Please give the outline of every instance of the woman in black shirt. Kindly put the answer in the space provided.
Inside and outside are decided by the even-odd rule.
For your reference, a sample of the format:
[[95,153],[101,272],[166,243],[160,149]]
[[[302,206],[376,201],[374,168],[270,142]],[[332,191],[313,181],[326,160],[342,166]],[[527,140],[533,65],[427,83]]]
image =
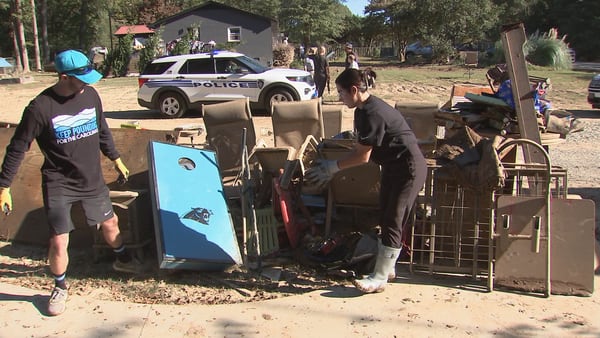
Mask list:
[[419,192],[424,185],[426,174],[426,162],[418,146],[416,138],[402,114],[381,99],[370,94],[367,90],[366,78],[364,72],[354,69],[346,69],[337,78],[335,82],[340,99],[348,108],[356,108],[354,114],[354,124],[357,134],[357,143],[352,152],[345,159],[324,161],[309,170],[306,175],[307,179],[316,184],[326,184],[337,171],[372,161],[381,165],[381,178],[380,201],[381,216],[380,223],[382,231],[375,269],[367,278],[354,280],[354,285],[360,290],[366,293],[380,292],[384,290],[389,277],[395,277],[395,264],[402,247],[402,232],[409,219],[409,214]]

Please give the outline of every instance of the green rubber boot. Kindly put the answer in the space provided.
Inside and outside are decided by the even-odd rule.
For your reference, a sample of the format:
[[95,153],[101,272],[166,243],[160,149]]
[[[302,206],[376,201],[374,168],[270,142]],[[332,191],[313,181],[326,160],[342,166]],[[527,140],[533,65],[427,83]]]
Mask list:
[[390,276],[395,276],[395,264],[400,254],[401,248],[395,248],[379,245],[378,254],[374,270],[368,277],[361,279],[354,280],[353,283],[356,287],[356,288],[365,293],[372,293],[384,291],[387,283]]

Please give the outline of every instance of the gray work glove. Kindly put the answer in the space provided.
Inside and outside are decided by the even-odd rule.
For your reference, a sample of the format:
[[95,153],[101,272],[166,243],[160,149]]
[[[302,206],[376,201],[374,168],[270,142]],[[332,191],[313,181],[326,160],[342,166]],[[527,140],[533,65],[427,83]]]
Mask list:
[[334,175],[336,173],[340,170],[337,164],[337,160],[317,160],[314,166],[307,170],[304,177],[307,182],[318,187],[323,188],[327,185]]

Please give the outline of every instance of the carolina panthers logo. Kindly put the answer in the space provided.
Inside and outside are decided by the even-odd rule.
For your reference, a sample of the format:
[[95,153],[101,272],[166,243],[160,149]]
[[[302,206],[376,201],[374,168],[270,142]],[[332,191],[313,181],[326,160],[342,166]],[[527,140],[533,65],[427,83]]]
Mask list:
[[209,225],[210,218],[213,214],[213,212],[205,208],[192,208],[192,210],[184,215],[182,218],[189,219],[207,225]]

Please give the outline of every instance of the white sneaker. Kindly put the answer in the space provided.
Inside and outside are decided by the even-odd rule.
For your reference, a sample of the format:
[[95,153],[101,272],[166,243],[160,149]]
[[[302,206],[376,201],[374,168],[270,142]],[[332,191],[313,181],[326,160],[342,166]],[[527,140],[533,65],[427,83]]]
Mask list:
[[58,287],[54,287],[49,300],[48,305],[48,314],[52,316],[56,316],[62,314],[66,309],[66,303],[68,296],[67,290]]

